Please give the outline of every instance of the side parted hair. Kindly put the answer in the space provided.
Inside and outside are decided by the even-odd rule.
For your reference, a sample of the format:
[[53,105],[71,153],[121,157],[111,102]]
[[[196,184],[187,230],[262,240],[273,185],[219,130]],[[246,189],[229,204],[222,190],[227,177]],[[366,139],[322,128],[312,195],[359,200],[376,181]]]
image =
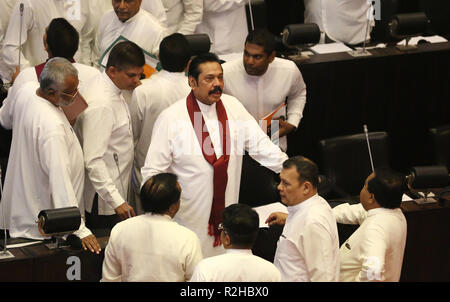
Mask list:
[[287,169],[293,167],[295,167],[299,176],[299,181],[301,182],[308,181],[312,184],[314,188],[318,188],[319,180],[319,171],[317,165],[312,161],[305,157],[301,156],[296,156],[290,158],[283,163],[283,168]]
[[187,65],[190,59],[191,55],[191,51],[190,46],[188,41],[184,35],[179,33],[175,33],[166,37],[161,41],[159,49],[159,58],[163,69],[172,72],[183,72]]
[[264,47],[264,52],[269,56],[275,51],[276,47],[275,36],[266,29],[263,29],[259,28],[261,29],[256,29],[250,32],[249,33],[246,39],[245,44],[249,43]]
[[259,229],[259,217],[257,213],[249,206],[245,204],[233,204],[224,209],[222,213],[223,223],[224,232],[230,237],[231,244],[235,247],[240,247],[251,248],[255,242]]
[[124,70],[130,68],[139,67],[143,67],[145,64],[145,58],[144,54],[142,50],[138,45],[133,42],[129,41],[125,41],[117,44],[113,47],[109,55],[106,67],[106,69],[113,66],[119,70]]
[[41,90],[46,93],[51,89],[55,90],[59,90],[64,84],[67,76],[78,76],[78,71],[66,58],[55,57],[47,61],[41,73],[39,81]]
[[79,35],[77,31],[66,19],[62,18],[54,18],[50,23],[47,29],[46,34],[46,42],[53,57],[62,57],[71,60],[77,51],[79,46]]
[[177,175],[170,173],[161,173],[154,176],[147,180],[141,189],[140,196],[143,208],[145,212],[149,212],[157,214],[163,214],[168,211],[171,205],[174,204],[180,200],[181,192],[177,185]]
[[381,168],[375,170],[375,177],[368,181],[368,191],[373,194],[376,200],[381,207],[391,209],[399,208],[402,201],[403,194],[406,190],[407,186],[405,177],[401,174],[394,171],[388,168]]
[[190,76],[194,77],[197,82],[198,80],[199,75],[201,72],[198,66],[204,63],[211,62],[217,62],[221,67],[222,68],[220,59],[218,58],[216,54],[212,53],[205,53],[197,56],[192,60],[189,66],[188,76]]

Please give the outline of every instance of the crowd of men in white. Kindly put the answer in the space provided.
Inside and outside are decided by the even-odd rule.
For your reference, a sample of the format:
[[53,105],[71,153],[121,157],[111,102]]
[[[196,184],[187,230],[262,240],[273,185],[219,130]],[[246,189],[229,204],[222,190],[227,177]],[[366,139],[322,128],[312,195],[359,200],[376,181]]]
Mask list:
[[[0,210],[6,218],[0,226],[9,230],[11,237],[43,239],[34,222],[40,210],[76,205],[84,218],[76,234],[82,241],[83,248],[99,253],[101,249],[90,228],[105,227],[113,229],[105,254],[102,281],[210,281],[399,281],[406,238],[406,221],[397,205],[387,205],[371,188],[370,181],[382,182],[375,173],[369,176],[361,192],[361,204],[351,206],[344,204],[333,209],[317,192],[317,166],[306,158],[288,159],[286,135],[298,129],[306,102],[306,86],[299,70],[293,62],[275,57],[274,37],[264,30],[248,31],[245,13],[246,0],[18,0],[1,1],[1,38],[0,75],[4,83],[13,82],[0,111],[0,124],[14,131]],[[251,244],[238,244],[231,230],[221,224],[223,211],[238,202],[242,160],[245,149],[259,163],[282,175],[279,189],[283,203],[288,207],[289,215],[276,213],[267,218],[267,224],[285,224],[273,264],[251,254]],[[141,188],[153,188],[157,175],[173,173],[180,196],[166,209],[154,212],[142,205],[141,197],[159,191],[158,187],[141,192]],[[240,57],[222,64],[214,54],[203,54],[190,61],[189,46],[184,34],[207,33],[212,41],[212,51],[220,56],[243,52]],[[362,224],[340,249],[336,222]],[[162,69],[146,79],[140,80],[149,57],[159,57]],[[88,106],[77,118],[69,119],[63,108],[84,99]],[[264,126],[272,120],[272,136],[268,136]],[[251,216],[247,210],[235,209],[229,212]],[[357,9],[366,10],[367,1],[363,0]],[[106,217],[105,225],[94,217]]]

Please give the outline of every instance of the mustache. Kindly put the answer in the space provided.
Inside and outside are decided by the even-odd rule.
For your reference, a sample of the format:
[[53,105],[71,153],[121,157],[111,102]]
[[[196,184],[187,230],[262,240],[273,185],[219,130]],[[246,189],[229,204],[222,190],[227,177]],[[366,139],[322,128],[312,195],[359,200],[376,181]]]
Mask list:
[[213,87],[215,88],[209,92],[209,96],[210,95],[217,92],[222,93],[222,90],[219,86],[215,86],[217,87]]

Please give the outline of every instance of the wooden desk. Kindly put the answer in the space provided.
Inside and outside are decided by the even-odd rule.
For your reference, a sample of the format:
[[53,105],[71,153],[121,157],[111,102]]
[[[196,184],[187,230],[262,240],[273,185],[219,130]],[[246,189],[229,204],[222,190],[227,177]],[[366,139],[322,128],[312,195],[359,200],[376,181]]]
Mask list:
[[[98,255],[82,250],[74,250],[70,248],[66,248],[50,250],[43,244],[39,244],[25,247],[8,249],[16,258],[4,259],[0,260],[0,282],[54,282],[81,281],[98,282],[101,278],[102,266],[104,255],[104,249],[106,246],[108,238],[97,238],[102,248],[102,252]],[[68,280],[67,275],[68,268],[72,267],[73,262],[67,262],[70,256],[77,256],[80,260],[80,280]]]

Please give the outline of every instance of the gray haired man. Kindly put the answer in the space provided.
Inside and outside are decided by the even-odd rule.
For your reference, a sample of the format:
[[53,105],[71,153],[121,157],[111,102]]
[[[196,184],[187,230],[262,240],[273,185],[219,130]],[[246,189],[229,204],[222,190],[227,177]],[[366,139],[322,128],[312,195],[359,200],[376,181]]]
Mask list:
[[[75,134],[61,108],[69,105],[77,98],[81,97],[78,91],[78,72],[68,60],[61,58],[53,58],[47,62],[40,76],[40,84],[33,82],[26,83],[12,94],[0,110],[0,122],[6,129],[13,129],[11,149],[5,181],[5,188],[0,209],[5,218],[0,227],[9,229],[10,236],[37,239],[46,238],[39,231],[35,222],[39,212],[44,209],[59,208],[74,206],[80,207],[80,212],[84,214],[83,190],[84,184],[84,166],[82,150]],[[79,228],[75,233],[82,240],[83,248],[99,253],[101,248],[94,235],[85,227],[83,219]]]

